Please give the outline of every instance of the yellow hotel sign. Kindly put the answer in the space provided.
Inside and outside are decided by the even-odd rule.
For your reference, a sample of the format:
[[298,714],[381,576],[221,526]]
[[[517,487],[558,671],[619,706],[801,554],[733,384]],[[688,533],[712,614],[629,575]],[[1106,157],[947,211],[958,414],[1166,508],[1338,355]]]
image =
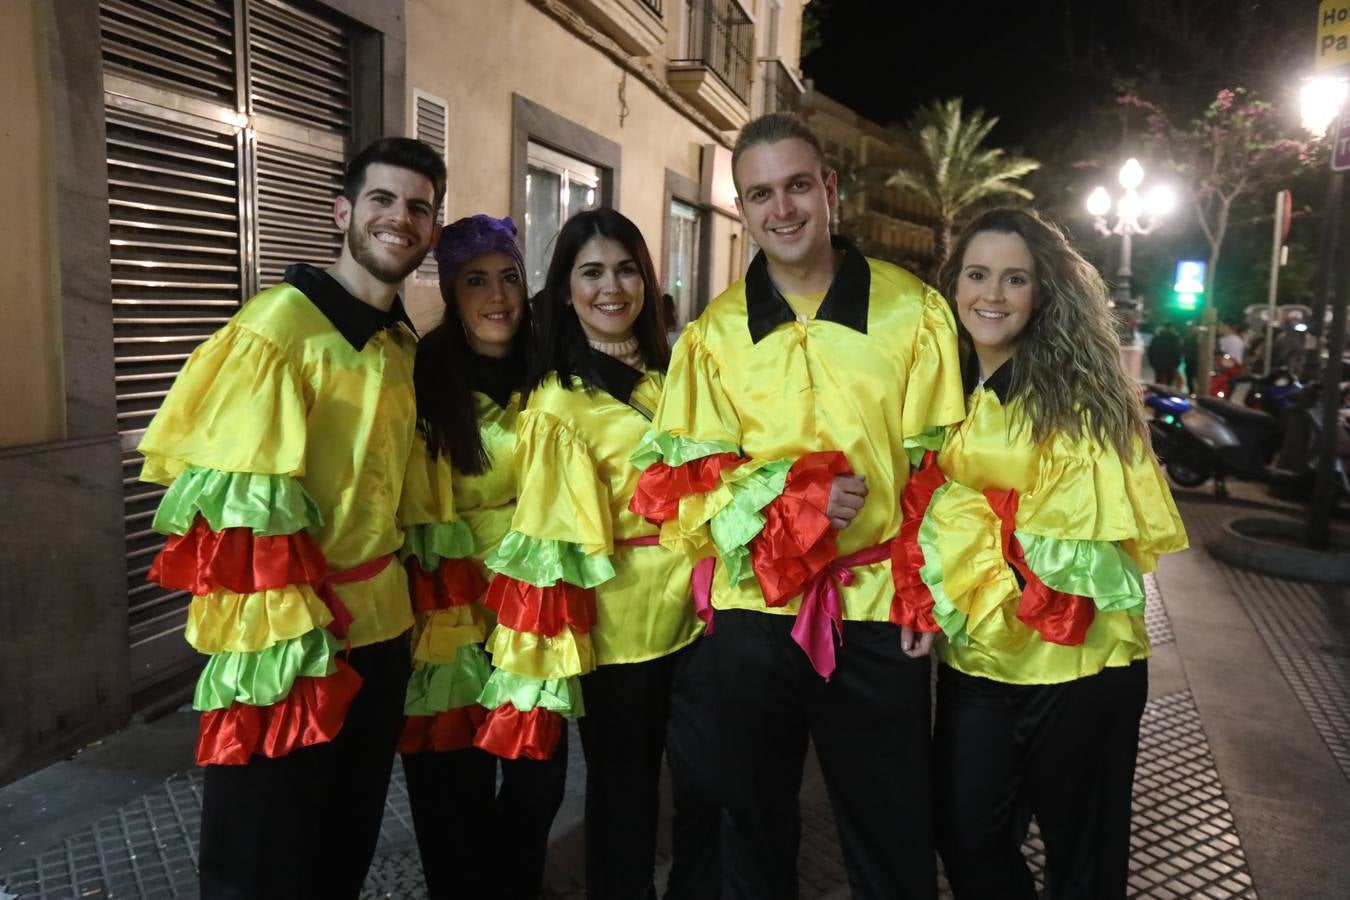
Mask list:
[[1350,0],[1322,0],[1319,6],[1318,13],[1317,48],[1315,57],[1317,70],[1346,66],[1350,66]]

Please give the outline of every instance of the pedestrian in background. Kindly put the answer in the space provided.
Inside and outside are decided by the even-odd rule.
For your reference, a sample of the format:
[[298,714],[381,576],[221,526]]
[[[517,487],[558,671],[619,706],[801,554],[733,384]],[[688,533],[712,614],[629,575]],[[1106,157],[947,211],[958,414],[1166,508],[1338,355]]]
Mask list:
[[1182,359],[1182,340],[1170,321],[1163,323],[1153,336],[1148,349],[1147,358],[1154,371],[1154,382],[1170,387],[1177,387],[1178,370]]
[[1148,689],[1143,574],[1155,568],[1157,555],[1186,547],[1184,528],[1149,445],[1136,388],[1122,371],[1104,282],[1056,228],[1031,211],[995,208],[965,228],[939,277],[956,310],[966,357],[967,415],[907,486],[901,504],[919,520],[900,539],[909,579],[900,596],[943,632],[935,728],[938,840],[946,872],[956,898],[1036,898],[1036,887],[1020,848],[1029,816],[1035,816],[1046,848],[1046,896],[1104,899],[1125,897],[1129,855],[1131,796],[1140,724]]

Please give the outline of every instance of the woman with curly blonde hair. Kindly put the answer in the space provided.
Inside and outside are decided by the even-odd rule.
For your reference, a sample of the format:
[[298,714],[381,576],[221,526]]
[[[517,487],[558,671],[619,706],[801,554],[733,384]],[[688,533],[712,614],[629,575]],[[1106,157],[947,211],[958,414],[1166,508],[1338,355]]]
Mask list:
[[995,208],[966,227],[938,279],[956,312],[966,364],[967,415],[908,484],[902,501],[909,524],[895,545],[897,594],[892,620],[920,630],[943,631],[935,735],[939,848],[956,898],[1037,896],[1019,845],[1034,815],[1046,844],[1046,897],[1124,898],[1128,865],[1131,790],[1150,651],[1145,625],[1142,574],[1155,568],[1158,555],[1186,547],[1184,529],[1148,443],[1136,390],[1120,367],[1105,284],[1056,226],[1027,210]]

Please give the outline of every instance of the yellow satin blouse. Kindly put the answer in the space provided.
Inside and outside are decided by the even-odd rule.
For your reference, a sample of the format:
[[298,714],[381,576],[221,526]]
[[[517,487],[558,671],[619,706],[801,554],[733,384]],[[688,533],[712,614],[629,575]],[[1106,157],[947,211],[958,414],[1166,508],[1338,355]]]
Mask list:
[[[332,570],[346,570],[399,549],[404,537],[396,514],[414,432],[415,407],[412,383],[413,335],[403,329],[378,331],[358,352],[301,290],[284,282],[255,296],[222,328],[193,352],[138,447],[145,458],[141,479],[168,485],[186,467],[295,477],[314,500],[324,519],[314,535]],[[354,618],[349,634],[353,647],[397,637],[413,623],[404,569],[394,563],[370,580],[335,587]]]
[[[657,528],[627,509],[641,473],[628,459],[651,424],[639,411],[598,388],[566,390],[551,376],[532,392],[518,420],[515,465],[519,493],[512,529],[532,538],[577,543],[587,555],[610,555],[616,575],[595,588],[597,620],[591,631],[597,665],[638,662],[665,656],[696,640],[704,628],[695,615],[690,592],[691,563],[686,556],[659,546],[621,546],[616,541],[658,534]],[[633,389],[631,400],[646,409],[656,409],[661,395],[663,375],[651,371]]]

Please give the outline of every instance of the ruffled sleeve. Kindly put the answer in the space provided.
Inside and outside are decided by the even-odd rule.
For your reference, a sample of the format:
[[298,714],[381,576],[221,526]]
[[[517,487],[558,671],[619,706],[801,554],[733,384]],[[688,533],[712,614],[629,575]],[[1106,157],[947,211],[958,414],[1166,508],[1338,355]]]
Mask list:
[[1074,440],[1061,434],[1051,439],[1038,458],[1035,485],[1020,497],[1017,520],[1018,533],[1056,540],[1116,543],[1143,573],[1156,569],[1157,556],[1187,548],[1187,539],[1183,524],[1161,470],[1151,451],[1137,442],[1133,460],[1125,461],[1112,449],[1085,438]]
[[168,484],[187,467],[229,472],[299,477],[304,474],[307,427],[307,394],[305,382],[294,363],[271,341],[234,322],[220,330],[192,353],[140,442],[139,451],[145,458],[142,480]]
[[449,460],[443,455],[432,461],[422,439],[414,440],[398,514],[406,537],[400,553],[408,574],[415,622],[412,632],[413,667],[405,697],[405,726],[397,748],[404,753],[456,750],[470,747],[487,711],[477,702],[491,672],[483,644],[488,629],[479,604],[487,584],[472,557],[475,548],[471,531],[456,515],[453,499],[453,479]]
[[961,377],[961,368],[954,321],[949,304],[935,289],[925,288],[920,320],[915,336],[906,383],[902,414],[902,437],[912,465],[917,465],[924,452],[941,450],[944,427],[960,421],[965,417],[965,394]]
[[515,457],[518,497],[511,529],[485,563],[495,572],[484,603],[497,613],[497,624],[487,641],[494,668],[479,701],[490,710],[474,741],[476,746],[503,757],[545,759],[552,755],[562,732],[563,719],[579,717],[583,711],[579,676],[594,669],[595,657],[589,631],[596,618],[594,587],[612,578],[613,533],[608,491],[583,440],[555,416],[538,409],[526,409],[518,419]]
[[327,562],[310,532],[322,523],[303,486],[288,477],[187,468],[174,480],[157,513],[155,528],[169,535],[147,578],[163,586],[192,593],[185,634],[190,644],[209,657],[196,686],[194,705],[202,714],[197,752],[199,764],[244,764],[254,753],[274,757],[334,738],[361,681],[337,655],[346,634],[345,610],[324,584]]
[[[1146,605],[1142,573],[1156,567],[1157,554],[1186,548],[1185,531],[1152,455],[1141,449],[1127,465],[1109,448],[1056,435],[1038,453],[1035,484],[1027,491],[987,489],[981,492],[957,483],[944,483],[931,497],[916,536],[922,582],[932,591],[932,616],[948,637],[955,658],[989,667],[992,677],[1055,680],[1079,676],[1147,655],[1146,636],[1137,623]],[[1023,666],[1008,661],[1034,644],[1062,647],[1069,656],[1037,649]],[[964,647],[980,648],[973,656],[962,656]]]

